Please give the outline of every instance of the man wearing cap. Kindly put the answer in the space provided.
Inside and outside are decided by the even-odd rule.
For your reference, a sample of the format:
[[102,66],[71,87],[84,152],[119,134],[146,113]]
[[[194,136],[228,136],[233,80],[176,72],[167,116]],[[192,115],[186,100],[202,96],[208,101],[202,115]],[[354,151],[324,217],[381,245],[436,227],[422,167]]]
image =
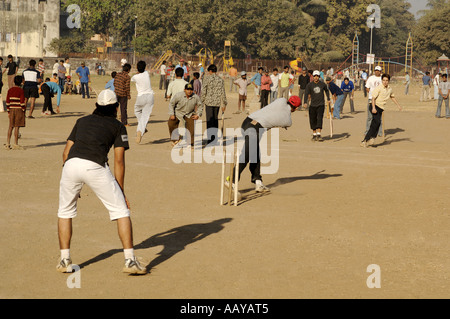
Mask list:
[[263,68],[262,67],[258,67],[258,71],[257,72],[249,81],[251,84],[252,82],[255,87],[254,89],[255,95],[257,98],[259,102],[260,100],[261,81],[263,70]]
[[306,87],[305,94],[308,98],[308,102],[304,101],[302,102],[309,105],[309,112],[310,128],[312,129],[313,133],[312,141],[317,141],[322,142],[321,132],[323,124],[323,118],[325,107],[325,101],[324,94],[326,94],[328,107],[330,104],[330,98],[329,91],[327,86],[324,82],[320,81],[320,71],[316,70],[313,73],[313,82],[310,82]]
[[[236,80],[233,84],[239,87],[239,89],[238,110],[233,114],[239,114],[244,111],[245,111],[245,102],[247,98],[247,86],[251,84],[248,80],[246,76],[246,72],[242,70],[241,74],[241,78]],[[242,112],[241,109],[241,104],[242,106]]]
[[83,99],[84,99],[86,94],[88,99],[90,98],[89,89],[90,76],[90,72],[88,67],[86,67],[84,62],[82,62],[80,67],[77,68],[76,73],[78,76],[80,81],[81,87],[81,94]]
[[217,65],[212,64],[207,68],[209,75],[205,79],[202,85],[201,101],[205,108],[206,112],[206,124],[207,128],[208,140],[208,144],[214,141],[218,136],[218,116],[221,105],[222,107],[222,113],[224,113],[227,105],[227,101],[224,83],[223,79],[217,75]]
[[200,97],[193,93],[193,88],[192,84],[185,84],[184,92],[180,92],[174,95],[169,104],[169,118],[168,123],[170,138],[174,147],[180,140],[180,138],[175,138],[173,133],[178,127],[180,122],[184,122],[186,128],[190,135],[190,143],[192,147],[194,144],[195,120],[198,120],[202,116],[203,106]]
[[[266,192],[270,190],[262,182],[262,177],[260,173],[260,149],[259,142],[261,137],[265,131],[275,127],[287,128],[292,125],[291,113],[295,111],[301,104],[301,99],[297,96],[293,95],[287,100],[284,98],[279,98],[265,107],[249,115],[243,122],[241,127],[245,141],[239,159],[239,169],[238,180],[240,180],[241,174],[250,162],[249,168],[251,173],[251,182],[255,184],[255,192]],[[233,181],[232,188],[235,187],[236,176],[233,176]],[[229,187],[229,176],[225,183],[225,187]]]
[[[375,88],[380,85],[382,81],[381,76],[382,69],[381,66],[376,66],[375,69],[375,74],[371,75],[367,80],[365,86],[366,91],[368,94],[367,118],[366,123],[366,129],[364,135],[366,135],[369,130],[372,120],[372,93]],[[379,126],[378,136],[382,136],[383,134],[382,129],[382,125]]]
[[131,82],[135,83],[137,92],[137,96],[135,104],[134,109],[135,114],[138,121],[136,133],[136,142],[138,145],[141,141],[143,135],[147,132],[146,128],[154,106],[154,92],[151,86],[150,76],[146,69],[146,61],[138,61],[137,66],[138,73],[131,78]]
[[[302,74],[300,74],[298,80],[299,92],[299,96],[302,101],[306,101],[307,99],[305,93],[306,87],[309,82],[310,84],[310,77],[307,73],[307,71],[306,67],[303,67],[302,70]],[[303,108],[307,108],[307,103],[303,103]]]
[[[64,273],[69,273],[73,271],[70,250],[70,246],[72,234],[72,219],[77,216],[77,205],[83,185],[88,185],[101,201],[109,212],[110,221],[117,221],[118,232],[123,248],[125,260],[123,272],[130,274],[146,274],[146,268],[140,265],[134,254],[132,226],[130,215],[129,204],[124,193],[125,157],[125,151],[129,148],[127,131],[124,125],[116,119],[118,103],[115,93],[110,90],[103,90],[98,96],[96,108],[92,114],[78,119],[69,136],[63,154],[63,167],[60,185],[58,216],[58,231],[60,250],[60,260],[57,266],[57,271]],[[108,164],[108,153],[114,145],[114,176],[111,171]]]

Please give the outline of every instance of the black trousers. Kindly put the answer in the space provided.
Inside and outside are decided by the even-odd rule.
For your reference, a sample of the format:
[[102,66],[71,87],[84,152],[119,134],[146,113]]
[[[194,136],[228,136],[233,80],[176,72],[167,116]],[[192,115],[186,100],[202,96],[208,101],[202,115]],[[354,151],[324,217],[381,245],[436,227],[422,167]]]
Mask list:
[[218,116],[220,108],[219,106],[207,106],[205,107],[206,111],[206,119],[207,131],[208,143],[218,139]]
[[269,103],[270,90],[261,90],[261,108],[262,108],[268,105]]
[[42,93],[44,96],[44,103],[42,112],[51,111],[49,112],[54,113],[52,106],[52,94],[51,94],[49,86],[48,87],[45,83],[41,88]]
[[364,141],[368,141],[372,138],[376,138],[378,134],[379,128],[381,124],[382,120],[382,116],[383,110],[377,106],[375,106],[377,113],[375,114],[372,113],[372,119],[369,130],[368,131],[364,139]]
[[[310,126],[312,130],[322,129],[323,125],[323,119],[325,106],[323,105],[321,106],[316,107],[310,106],[309,109],[309,114]],[[331,113],[330,116],[332,116]]]
[[127,113],[128,97],[124,96],[126,97],[117,96],[117,99],[119,103],[120,112],[121,116],[121,120],[122,124],[126,125],[128,124],[127,117],[128,119]]
[[[250,162],[249,168],[251,173],[251,181],[253,184],[257,180],[262,180],[260,172],[260,148],[259,144],[260,140],[260,136],[264,133],[264,129],[259,123],[255,124],[252,124],[253,119],[247,117],[243,122],[241,127],[244,133],[245,141],[243,151],[240,156],[239,163],[239,171],[238,180],[240,180],[241,174]],[[233,182],[235,181],[236,176],[233,177]]]

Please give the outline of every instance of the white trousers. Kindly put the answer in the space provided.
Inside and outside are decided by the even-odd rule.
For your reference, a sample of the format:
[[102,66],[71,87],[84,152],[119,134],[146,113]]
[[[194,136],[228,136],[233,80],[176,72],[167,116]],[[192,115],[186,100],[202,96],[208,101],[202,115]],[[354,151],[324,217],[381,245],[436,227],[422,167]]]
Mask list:
[[145,94],[137,97],[134,109],[135,114],[138,121],[137,132],[140,132],[141,136],[144,135],[146,128],[154,106],[154,94]]
[[85,184],[89,186],[104,205],[109,212],[110,218],[112,220],[130,216],[130,212],[127,206],[124,195],[120,187],[108,166],[106,165],[103,167],[96,163],[91,161],[79,158],[71,158],[65,162],[62,173],[60,184],[58,218],[75,218],[77,214],[77,202],[82,188]]

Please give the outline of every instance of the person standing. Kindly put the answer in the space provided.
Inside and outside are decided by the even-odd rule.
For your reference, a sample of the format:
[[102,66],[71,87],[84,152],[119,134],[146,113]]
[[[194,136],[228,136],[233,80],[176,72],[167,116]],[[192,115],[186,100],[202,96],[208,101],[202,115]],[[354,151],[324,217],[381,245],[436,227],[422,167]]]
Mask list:
[[[130,274],[147,274],[146,268],[140,265],[134,254],[132,222],[130,216],[129,203],[124,193],[125,159],[125,152],[129,147],[127,132],[123,124],[116,119],[117,113],[117,97],[111,90],[103,90],[98,96],[96,108],[92,114],[78,119],[68,138],[63,154],[63,168],[60,183],[58,217],[58,231],[60,254],[60,259],[56,268],[58,272],[67,273],[73,272],[70,250],[70,246],[72,235],[72,219],[77,216],[77,204],[83,185],[88,185],[102,202],[109,212],[110,221],[117,221],[118,232],[124,252],[125,262],[122,272]],[[108,164],[108,152],[114,146],[114,176],[111,171]]]
[[166,77],[166,70],[167,66],[166,65],[166,61],[164,60],[160,68],[160,77],[159,86],[159,90],[165,89]]
[[190,136],[190,145],[194,146],[195,121],[202,117],[203,107],[200,97],[194,93],[192,84],[185,84],[184,92],[179,92],[174,95],[169,104],[169,116],[168,125],[170,138],[174,147],[181,139],[175,139],[173,133],[179,126],[180,122],[184,123],[184,125]]
[[67,70],[64,66],[64,60],[60,60],[60,64],[58,68],[58,83],[62,91],[64,90],[64,87]]
[[202,84],[200,80],[200,73],[198,72],[194,72],[193,75],[194,79],[191,81],[192,87],[193,85],[194,92],[196,95],[201,96],[201,90]]
[[330,104],[330,97],[328,88],[326,84],[320,80],[320,72],[317,70],[313,72],[313,81],[308,84],[306,88],[305,93],[308,98],[309,108],[309,115],[310,127],[313,133],[312,141],[317,141],[322,142],[321,132],[323,124],[323,119],[325,107],[325,101],[324,94],[327,98],[328,107]]
[[341,113],[341,108],[343,104],[344,98],[344,94],[337,84],[335,84],[331,77],[327,77],[326,80],[327,86],[328,84],[328,89],[332,95],[334,105],[333,114],[329,116],[331,116],[335,119],[341,119],[340,115]]
[[19,66],[16,62],[13,61],[13,57],[12,55],[8,55],[8,63],[7,63],[3,72],[4,74],[7,70],[8,88],[11,88],[15,86],[14,81],[14,79],[17,74]]
[[262,67],[258,67],[258,71],[257,72],[249,81],[249,83],[253,83],[254,87],[254,92],[257,99],[259,101],[261,100],[260,96],[261,84],[261,79],[263,71],[263,69]]
[[[286,128],[292,126],[292,119],[291,115],[301,104],[300,97],[293,95],[287,100],[284,98],[279,98],[265,107],[249,115],[242,123],[241,128],[244,134],[244,144],[241,151],[239,160],[238,175],[233,175],[232,184],[231,186],[234,190],[236,178],[239,182],[242,173],[248,164],[251,174],[251,182],[255,184],[255,192],[269,192],[271,190],[263,184],[260,170],[261,156],[259,141],[265,130],[277,127]],[[226,187],[230,188],[229,175],[224,183]]]
[[280,75],[277,68],[274,68],[273,71],[272,75],[270,76],[272,81],[270,97],[270,104],[278,98],[278,88],[280,77]]
[[392,90],[391,86],[389,85],[390,79],[390,74],[382,74],[382,84],[378,86],[373,90],[372,94],[372,98],[371,113],[373,114],[371,123],[370,128],[365,137],[361,143],[361,147],[366,147],[370,145],[373,145],[381,124],[382,113],[389,98],[393,100],[401,111],[402,109],[395,97]]
[[289,66],[285,66],[284,69],[284,70],[280,77],[279,84],[279,97],[283,97],[287,100],[288,100],[289,94],[290,75],[289,72]]
[[366,83],[368,78],[368,74],[366,70],[363,70],[361,74],[361,89],[362,89],[364,93],[364,97],[367,97],[367,93],[368,93],[366,89]]
[[166,75],[165,78],[165,92],[164,96],[166,101],[168,100],[167,93],[168,87],[171,81],[172,76],[174,72],[174,68],[173,64],[169,63],[165,71]]
[[347,77],[346,77],[341,85],[341,89],[344,93],[344,97],[341,108],[340,113],[343,114],[343,108],[345,104],[347,97],[349,98],[350,104],[350,113],[353,114],[355,113],[354,106],[354,94],[355,88],[353,82]]
[[120,108],[120,119],[122,123],[126,126],[128,126],[128,117],[127,112],[128,102],[131,98],[130,87],[130,78],[129,73],[131,69],[131,65],[127,62],[122,68],[122,72],[117,73],[114,79],[114,83],[115,91]]
[[42,80],[46,77],[44,77],[45,73],[45,64],[43,60],[44,59],[39,59],[38,68],[37,68],[40,73],[40,77]]
[[68,77],[68,76],[72,77],[72,73],[70,61],[69,57],[66,57],[65,59],[64,66],[66,69],[66,77]]
[[90,98],[89,88],[90,78],[90,73],[89,69],[85,64],[85,62],[82,62],[80,67],[77,68],[76,73],[78,76],[80,81],[81,89],[81,94],[83,99],[84,99],[86,95],[89,100]]
[[[240,114],[240,113],[245,111],[245,105],[247,97],[247,86],[251,84],[250,83],[247,78],[246,76],[246,72],[242,70],[241,74],[241,78],[236,80],[233,84],[239,87],[238,109],[236,113],[235,111],[234,114]],[[242,112],[241,110],[242,107]]]
[[237,92],[237,88],[234,85],[234,84],[234,83],[237,79],[238,71],[234,65],[231,65],[229,72],[230,82],[230,94],[232,91],[234,86],[234,87],[235,91],[236,92]]
[[261,78],[261,109],[269,104],[269,96],[271,91],[270,88],[271,84],[272,86],[272,81],[270,77],[269,72],[266,68]]
[[440,99],[439,98],[439,87],[441,74],[439,73],[437,73],[433,80],[434,94],[433,98],[436,100]]
[[[367,114],[366,125],[366,129],[364,135],[366,135],[369,130],[372,120],[372,93],[375,88],[380,85],[382,81],[381,74],[382,69],[381,66],[376,66],[374,72],[375,74],[371,75],[366,81],[365,90],[368,94]],[[382,131],[382,125],[380,125],[378,136],[382,136],[383,132]]]
[[151,86],[150,74],[146,70],[146,61],[139,61],[137,64],[137,69],[139,73],[135,75],[131,78],[131,82],[135,83],[137,91],[137,96],[135,104],[134,109],[135,114],[138,121],[136,135],[136,142],[138,145],[141,141],[143,135],[147,132],[146,128],[154,106],[154,93]]
[[430,72],[427,71],[423,77],[422,78],[422,90],[420,100],[420,102],[426,102],[430,96],[431,81]]
[[182,68],[184,72],[183,73],[183,77],[186,82],[189,82],[186,80],[188,76],[188,70],[186,64],[185,66],[185,61],[184,59],[180,59],[179,62],[179,64],[175,66],[175,71],[178,68]]
[[405,95],[408,95],[409,93],[410,80],[410,76],[408,72],[405,72]]
[[449,97],[450,83],[447,78],[447,74],[445,72],[442,76],[442,81],[440,81],[438,92],[439,92],[438,103],[436,114],[436,118],[440,118],[441,112],[441,107],[443,102],[445,101],[446,115],[445,114],[446,119],[450,119]]
[[113,91],[114,92],[115,92],[114,83],[114,79],[117,74],[116,70],[115,72],[114,70],[111,74],[111,78],[112,77],[107,83],[105,86],[105,89],[109,89]]
[[222,113],[224,113],[227,105],[227,101],[225,89],[224,80],[217,75],[217,66],[211,63],[207,70],[209,74],[204,80],[202,86],[202,90],[201,101],[206,111],[206,122],[208,139],[207,144],[212,143],[218,136],[218,115],[221,105],[222,107]]
[[[53,115],[55,114],[60,112],[61,95],[62,93],[60,88],[58,84],[51,82],[49,78],[46,78],[46,79],[42,86],[41,87],[42,94],[44,95],[44,103],[42,112],[42,116],[49,115]],[[56,113],[53,111],[52,102],[52,97],[55,95],[53,94],[57,94],[57,111]]]
[[[298,80],[299,92],[299,96],[301,100],[303,102],[307,100],[305,93],[306,87],[309,82],[310,84],[310,77],[307,73],[307,71],[306,67],[304,67],[302,68],[302,72],[299,76]],[[307,103],[304,103],[304,108],[307,108]]]
[[[9,121],[9,128],[8,128],[6,144],[3,146],[7,150],[13,149],[16,150],[22,150],[23,148],[18,144],[19,134],[20,127],[25,127],[25,115],[26,109],[24,91],[20,86],[23,80],[21,75],[14,78],[14,86],[8,90],[7,94],[6,103]],[[12,147],[10,144],[12,133],[14,129],[14,139],[15,143]]]
[[30,108],[28,118],[34,119],[33,114],[32,116],[35,106],[36,98],[39,98],[39,85],[42,81],[40,76],[40,72],[35,68],[37,62],[33,59],[29,61],[29,68],[23,71],[23,80],[24,82],[23,89],[25,97],[25,110],[30,100]]
[[203,81],[204,75],[205,71],[204,73],[204,68],[202,64],[203,63],[199,63],[199,65],[197,65],[201,68],[199,68],[200,78],[199,77],[200,81]]

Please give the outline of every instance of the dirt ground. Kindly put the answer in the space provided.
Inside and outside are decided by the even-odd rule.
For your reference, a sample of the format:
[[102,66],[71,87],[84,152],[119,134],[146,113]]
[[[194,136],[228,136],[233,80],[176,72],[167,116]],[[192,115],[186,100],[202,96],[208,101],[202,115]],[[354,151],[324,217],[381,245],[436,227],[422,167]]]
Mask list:
[[[173,163],[167,125],[167,105],[155,76],[152,80],[156,101],[147,132],[140,145],[135,144],[136,119],[133,112],[136,90],[132,84],[132,98],[128,105],[130,148],[126,153],[125,191],[131,205],[136,254],[152,271],[146,276],[128,276],[122,273],[123,256],[115,222],[110,222],[107,211],[88,187],[83,188],[74,225],[71,254],[74,263],[80,266],[80,288],[68,288],[68,275],[56,272],[55,266],[58,260],[57,217],[59,182],[65,141],[77,119],[94,111],[95,99],[83,100],[77,95],[63,96],[60,115],[41,117],[43,98],[38,99],[34,119],[27,119],[26,127],[21,130],[23,151],[7,151],[1,148],[0,191],[0,298],[187,298],[251,299],[358,298],[450,298],[450,253],[448,247],[450,232],[450,142],[450,120],[434,118],[437,101],[419,102],[420,87],[414,85],[406,97],[401,83],[393,85],[399,102],[406,109],[400,113],[391,101],[385,113],[386,142],[377,138],[375,147],[364,149],[359,144],[363,136],[366,118],[366,100],[360,90],[355,97],[357,114],[350,114],[348,101],[344,108],[345,118],[334,122],[335,134],[330,140],[328,120],[324,122],[324,143],[312,142],[307,113],[301,110],[293,114],[293,127],[280,131],[278,173],[263,176],[264,182],[272,191],[262,195],[255,193],[248,169],[243,174],[239,187],[245,197],[237,207],[219,205],[221,164]],[[225,127],[240,127],[245,115],[232,113],[237,109],[237,93],[228,93],[229,105],[226,114]],[[367,281],[372,272],[367,267],[374,264],[379,266],[381,288],[368,288]],[[6,113],[0,113],[0,144],[6,143],[8,120]],[[98,93],[110,77],[93,76],[94,87]]]

